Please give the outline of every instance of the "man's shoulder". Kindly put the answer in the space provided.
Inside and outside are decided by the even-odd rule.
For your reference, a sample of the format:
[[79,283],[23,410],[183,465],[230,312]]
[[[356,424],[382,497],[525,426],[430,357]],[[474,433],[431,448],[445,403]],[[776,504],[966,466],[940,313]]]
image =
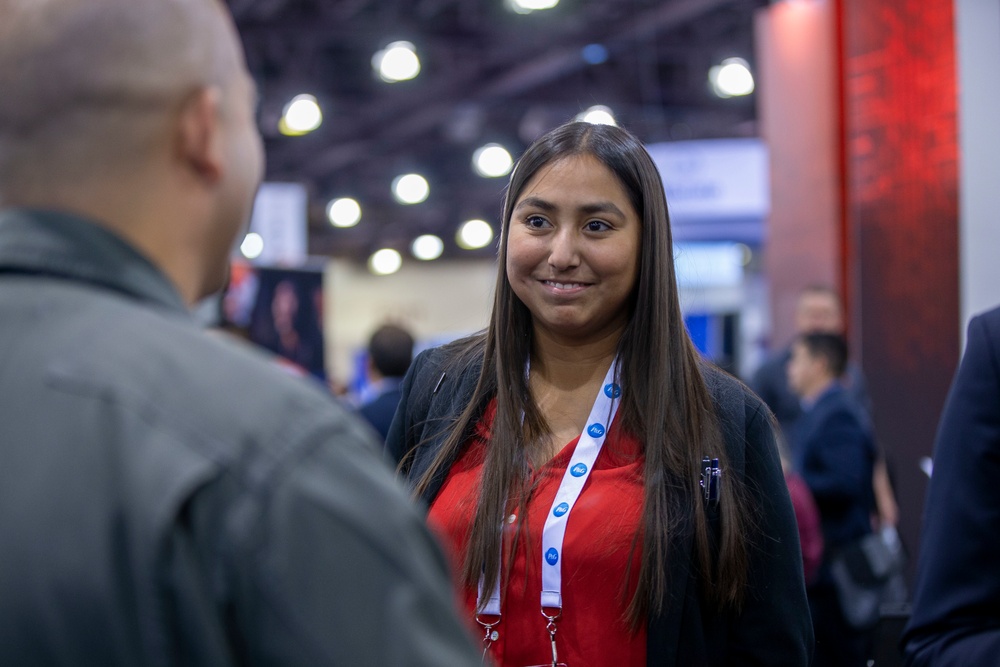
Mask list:
[[970,334],[974,327],[980,329],[985,339],[991,343],[993,347],[1000,347],[1000,306],[974,316],[970,322],[969,328]]
[[50,367],[64,383],[108,397],[120,410],[133,414],[142,413],[159,428],[182,429],[193,435],[192,442],[212,442],[223,447],[238,440],[268,446],[267,441],[289,440],[309,425],[326,429],[348,427],[348,413],[316,382],[292,375],[277,364],[269,354],[226,334],[202,330],[185,317],[134,304],[111,305],[115,318],[104,336],[92,336],[88,340],[59,349]]
[[760,390],[770,384],[777,384],[782,386],[786,383],[785,376],[786,368],[790,355],[790,348],[780,348],[767,355],[764,360],[753,374],[750,384],[756,390]]

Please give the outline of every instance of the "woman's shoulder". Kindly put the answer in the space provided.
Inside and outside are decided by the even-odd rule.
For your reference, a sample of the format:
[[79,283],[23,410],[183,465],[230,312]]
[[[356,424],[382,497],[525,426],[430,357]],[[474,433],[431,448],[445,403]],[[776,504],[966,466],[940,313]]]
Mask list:
[[745,420],[750,420],[759,415],[765,416],[769,413],[762,400],[744,383],[739,379],[710,362],[704,360],[701,365],[701,371],[707,388],[718,409],[727,411],[731,411],[742,407]]
[[443,374],[454,379],[471,371],[477,374],[482,363],[483,349],[483,339],[480,333],[435,347],[424,350],[416,356],[411,367],[411,375],[416,383],[425,383],[432,380],[436,382]]

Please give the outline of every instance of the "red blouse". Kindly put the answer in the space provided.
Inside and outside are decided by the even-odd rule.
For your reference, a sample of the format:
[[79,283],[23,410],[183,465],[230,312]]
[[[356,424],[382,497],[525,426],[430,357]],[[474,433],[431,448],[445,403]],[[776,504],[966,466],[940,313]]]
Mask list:
[[[629,601],[634,593],[641,561],[641,543],[634,541],[642,516],[644,455],[637,440],[619,431],[617,419],[610,429],[604,445],[568,521],[563,549],[563,607],[556,634],[559,661],[571,667],[591,666],[644,667],[646,655],[646,628],[632,633],[624,619]],[[541,575],[541,529],[579,438],[575,438],[533,475],[531,482],[539,482],[527,506],[528,521],[513,558],[510,580],[502,601],[499,636],[489,651],[500,667],[551,664],[551,644],[540,609]],[[485,454],[496,409],[494,399],[481,418],[476,433],[452,467],[429,512],[429,523],[450,553],[456,580],[469,539]],[[484,631],[473,621],[478,591],[473,586],[460,592],[469,621],[480,638]],[[517,517],[510,513],[504,530],[505,567],[511,557],[510,545],[517,528]],[[626,595],[626,567],[631,561]]]

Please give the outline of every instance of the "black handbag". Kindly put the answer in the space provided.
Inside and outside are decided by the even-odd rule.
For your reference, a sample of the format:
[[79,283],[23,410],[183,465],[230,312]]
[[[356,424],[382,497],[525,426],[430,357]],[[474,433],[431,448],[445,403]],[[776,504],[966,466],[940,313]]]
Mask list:
[[886,529],[878,533],[871,533],[840,548],[831,559],[830,568],[842,612],[847,623],[855,629],[864,630],[873,628],[879,619],[881,605],[905,600],[906,592],[903,576],[905,558],[895,529]]

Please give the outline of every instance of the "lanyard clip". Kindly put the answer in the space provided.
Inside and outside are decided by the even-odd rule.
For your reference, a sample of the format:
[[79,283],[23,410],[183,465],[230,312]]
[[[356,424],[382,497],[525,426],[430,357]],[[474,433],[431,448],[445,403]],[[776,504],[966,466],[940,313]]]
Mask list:
[[702,461],[702,470],[700,484],[705,502],[713,506],[718,504],[720,495],[721,471],[718,458],[712,458],[704,457]]

